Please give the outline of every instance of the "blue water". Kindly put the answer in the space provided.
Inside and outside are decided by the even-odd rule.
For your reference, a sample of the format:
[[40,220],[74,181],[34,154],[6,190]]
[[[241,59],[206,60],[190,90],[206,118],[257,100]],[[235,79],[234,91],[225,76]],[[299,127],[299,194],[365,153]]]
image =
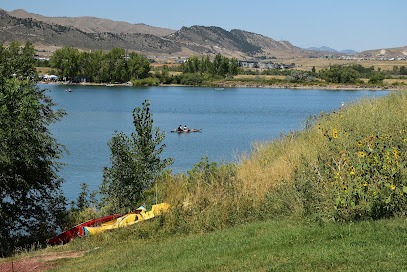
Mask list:
[[[65,92],[66,86],[58,85],[41,85],[42,88],[49,88],[49,94],[58,105],[68,113],[61,122],[52,125],[50,129],[59,142],[67,147],[71,155],[65,155],[61,161],[67,164],[60,172],[61,177],[65,179],[63,189],[67,199],[76,199],[79,192],[81,183],[86,182],[93,191],[102,183],[102,169],[110,164],[110,151],[107,144],[115,130],[125,132],[128,136],[134,130],[132,112],[135,107],[140,107],[145,98],[151,100],[151,110],[153,114],[154,124],[167,133],[164,141],[166,148],[162,154],[162,158],[171,157],[175,159],[171,168],[175,172],[186,172],[203,157],[208,157],[210,161],[223,162],[236,161],[239,154],[249,152],[254,141],[266,141],[278,137],[281,132],[286,133],[290,130],[301,129],[309,115],[318,114],[322,111],[329,112],[340,107],[341,102],[354,101],[365,96],[379,96],[387,94],[387,91],[296,90],[284,89],[228,88],[220,91],[213,88],[189,87],[147,87],[143,88],[92,86],[70,86],[73,92]],[[184,134],[170,133],[171,130],[176,128],[181,124],[193,128],[202,128],[202,132]]]

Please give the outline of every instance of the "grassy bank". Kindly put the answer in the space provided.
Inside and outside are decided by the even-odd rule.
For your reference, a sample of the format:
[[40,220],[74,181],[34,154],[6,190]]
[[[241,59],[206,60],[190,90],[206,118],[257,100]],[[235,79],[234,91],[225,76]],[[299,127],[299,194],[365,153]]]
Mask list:
[[288,218],[247,224],[226,230],[203,235],[187,235],[163,238],[140,239],[130,230],[122,230],[120,234],[105,234],[101,237],[78,241],[65,247],[65,250],[89,250],[84,257],[76,259],[59,261],[60,265],[55,271],[329,271],[402,271],[407,269],[407,261],[405,257],[407,250],[405,242],[407,238],[406,219],[396,219],[343,224],[331,223],[321,225],[314,222]]
[[[356,101],[329,113],[321,112],[309,117],[301,131],[290,132],[271,142],[255,143],[253,153],[241,156],[239,163],[219,165],[204,159],[185,175],[163,174],[157,188],[159,201],[171,203],[171,211],[152,221],[111,232],[76,240],[65,246],[50,249],[46,251],[88,251],[85,257],[74,260],[61,261],[60,271],[133,271],[199,271],[203,270],[248,271],[336,270],[345,271],[365,270],[384,271],[407,270],[405,241],[407,237],[406,219],[407,199],[407,92],[394,92],[385,97]],[[145,193],[147,204],[153,203],[155,199],[154,191]]]

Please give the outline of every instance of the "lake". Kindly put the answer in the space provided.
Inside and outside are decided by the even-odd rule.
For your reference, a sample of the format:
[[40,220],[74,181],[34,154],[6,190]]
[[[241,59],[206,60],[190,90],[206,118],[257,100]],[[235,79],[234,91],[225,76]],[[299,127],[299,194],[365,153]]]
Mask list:
[[[175,172],[186,172],[203,157],[208,157],[210,161],[221,162],[237,161],[239,154],[250,152],[253,142],[271,140],[279,136],[280,132],[287,133],[291,130],[301,129],[309,115],[318,114],[322,111],[329,112],[340,107],[342,101],[346,103],[367,96],[379,96],[387,94],[387,91],[302,90],[247,88],[226,88],[222,90],[199,87],[151,87],[137,88],[133,87],[71,86],[72,92],[65,92],[67,86],[41,84],[40,87],[49,89],[48,93],[58,105],[57,107],[65,110],[69,114],[60,121],[50,127],[51,131],[61,144],[66,146],[70,154],[63,157],[61,161],[66,164],[59,175],[66,180],[62,187],[66,197],[71,200],[77,198],[81,183],[86,182],[93,191],[102,183],[102,169],[110,164],[110,150],[107,144],[115,131],[124,132],[128,135],[134,130],[132,112],[135,107],[140,107],[145,98],[151,101],[150,109],[153,114],[154,124],[167,134],[164,140],[166,147],[162,154],[162,158],[173,157],[175,163],[170,167]],[[197,129],[202,128],[202,132],[188,133],[171,133],[170,130],[177,128],[180,124]]]

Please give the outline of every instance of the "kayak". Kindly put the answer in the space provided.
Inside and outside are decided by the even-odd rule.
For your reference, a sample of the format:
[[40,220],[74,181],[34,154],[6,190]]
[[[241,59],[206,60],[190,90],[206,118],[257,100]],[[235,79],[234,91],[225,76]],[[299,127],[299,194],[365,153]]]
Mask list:
[[89,227],[91,226],[84,226],[83,229],[84,234],[89,234],[93,235],[109,230],[116,229],[122,227],[126,227],[137,223],[143,221],[153,218],[158,215],[162,213],[167,211],[170,205],[166,203],[160,203],[162,204],[153,205],[151,211],[146,212],[143,206],[143,209],[139,209],[134,212],[126,214],[120,217],[105,223],[101,224],[101,226]]
[[82,237],[84,233],[83,231],[83,227],[89,226],[95,226],[102,223],[107,222],[116,218],[120,217],[122,215],[111,215],[109,216],[108,216],[92,220],[86,222],[76,226],[66,231],[51,239],[47,241],[47,244],[53,245],[64,244],[68,242],[72,239],[76,237]]
[[193,132],[201,132],[202,130],[202,128],[198,129],[194,129],[182,130],[183,131],[176,129],[170,131],[172,132],[184,133]]

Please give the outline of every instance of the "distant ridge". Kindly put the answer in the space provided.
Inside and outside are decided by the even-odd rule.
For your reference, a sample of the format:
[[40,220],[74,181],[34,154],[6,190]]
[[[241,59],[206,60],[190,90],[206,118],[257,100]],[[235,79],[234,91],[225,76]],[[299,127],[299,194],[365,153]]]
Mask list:
[[[119,47],[146,55],[167,55],[175,54],[179,56],[213,55],[220,54],[230,57],[244,58],[265,57],[286,57],[310,55],[312,51],[303,50],[286,41],[278,42],[262,35],[236,29],[228,31],[216,26],[200,26],[184,27],[178,31],[167,29],[167,35],[161,36],[165,33],[159,27],[160,33],[156,35],[152,34],[158,28],[148,27],[150,33],[133,33],[124,31],[132,31],[126,27],[142,26],[134,25],[123,22],[116,22],[115,27],[102,28],[102,24],[114,22],[110,20],[91,17],[78,17],[74,18],[48,17],[29,13],[23,10],[16,10],[12,12],[1,10],[0,15],[0,43],[15,41],[29,41],[42,46],[62,47],[69,46],[87,50],[109,50],[115,47]],[[99,32],[95,26],[109,31]],[[81,25],[80,28],[75,27],[79,21]],[[63,22],[63,26],[56,22]]]
[[[177,31],[172,29],[155,27],[142,24],[132,24],[125,22],[93,17],[49,17],[30,13],[24,10],[20,9],[9,12],[0,9],[0,43],[5,43],[17,40],[22,42],[31,41],[37,46],[50,47],[54,48],[69,46],[85,50],[109,50],[116,46],[145,55],[174,57],[179,56],[192,56],[221,54],[225,56],[246,59],[260,58],[265,59],[326,56],[327,52],[331,54],[352,54],[357,52],[349,48],[340,52],[332,48],[325,46],[302,49],[293,45],[287,41],[277,41],[262,35],[242,30],[235,29],[228,31],[216,26],[198,26],[184,27]],[[370,50],[359,53],[365,55],[391,55],[396,56],[407,55],[407,46],[397,48]]]
[[385,56],[406,56],[407,54],[407,46],[402,47],[390,48],[385,49],[381,49],[369,50],[361,52],[359,53],[362,54],[376,56],[382,55]]
[[341,53],[350,54],[359,53],[356,51],[351,49],[347,49],[340,51],[337,50],[326,46],[322,46],[320,47],[312,47],[306,48],[306,50],[319,51],[337,53]]
[[85,16],[87,17],[48,17],[36,14],[30,13],[22,9],[18,9],[7,13],[10,15],[17,18],[25,19],[30,18],[50,24],[56,24],[68,27],[76,28],[84,32],[89,33],[97,33],[104,32],[117,33],[148,34],[158,36],[160,37],[168,35],[175,32],[176,30],[169,29],[165,28],[154,27],[143,24],[131,24],[127,22],[119,21],[112,21],[114,20]]

